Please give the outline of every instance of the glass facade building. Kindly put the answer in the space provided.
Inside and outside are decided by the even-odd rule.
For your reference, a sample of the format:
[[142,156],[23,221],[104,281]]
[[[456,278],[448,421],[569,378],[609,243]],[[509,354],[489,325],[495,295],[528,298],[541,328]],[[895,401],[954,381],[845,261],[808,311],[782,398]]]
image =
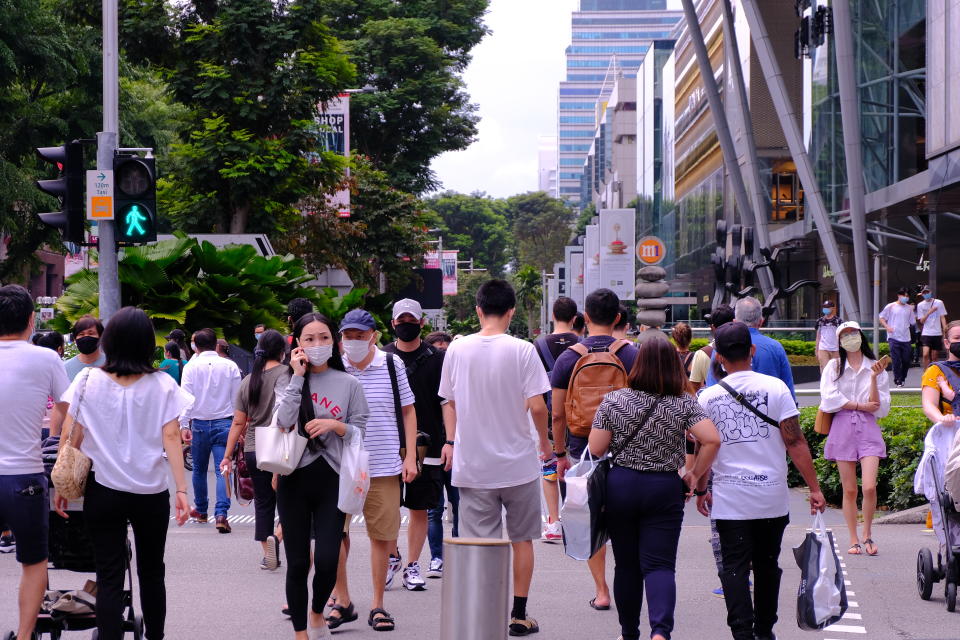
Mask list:
[[[571,44],[566,50],[567,74],[559,89],[558,134],[560,141],[558,153],[558,197],[579,205],[585,192],[581,182],[590,183],[592,176],[584,176],[584,163],[599,124],[606,112],[606,103],[618,73],[633,77],[654,41],[669,37],[682,16],[681,11],[667,11],[667,0],[581,0],[579,10],[571,15]],[[590,167],[595,173],[601,167]]]

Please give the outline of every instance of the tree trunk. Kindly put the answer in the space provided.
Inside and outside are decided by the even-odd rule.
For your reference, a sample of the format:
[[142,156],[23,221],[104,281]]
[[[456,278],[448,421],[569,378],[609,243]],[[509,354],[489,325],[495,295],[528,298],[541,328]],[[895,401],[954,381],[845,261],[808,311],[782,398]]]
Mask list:
[[245,202],[235,208],[230,220],[230,226],[229,233],[234,234],[240,234],[245,233],[247,228],[251,207],[250,202]]

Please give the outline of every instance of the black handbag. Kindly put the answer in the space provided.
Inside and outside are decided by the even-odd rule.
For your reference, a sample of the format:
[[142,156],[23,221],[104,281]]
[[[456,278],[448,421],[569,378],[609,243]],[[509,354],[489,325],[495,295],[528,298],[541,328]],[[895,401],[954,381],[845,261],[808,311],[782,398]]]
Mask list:
[[614,460],[635,438],[643,427],[653,410],[662,398],[657,395],[642,416],[633,432],[614,453],[611,449],[607,457],[598,462],[588,479],[587,488],[588,505],[590,510],[591,520],[591,557],[597,553],[609,540],[609,536],[605,513],[607,498],[607,480]]

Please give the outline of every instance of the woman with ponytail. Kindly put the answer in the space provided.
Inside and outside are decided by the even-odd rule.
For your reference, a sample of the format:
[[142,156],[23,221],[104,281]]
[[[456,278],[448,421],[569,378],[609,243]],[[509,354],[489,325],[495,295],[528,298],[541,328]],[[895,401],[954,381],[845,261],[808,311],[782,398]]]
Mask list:
[[261,336],[254,352],[255,358],[251,374],[242,381],[235,402],[235,414],[226,445],[226,453],[220,466],[222,475],[227,476],[232,470],[233,454],[240,437],[244,435],[243,455],[254,485],[255,523],[255,540],[261,543],[263,550],[263,557],[260,564],[261,569],[274,570],[279,567],[278,542],[273,533],[276,504],[276,494],[272,486],[272,474],[257,468],[255,448],[255,431],[257,427],[270,426],[274,412],[276,392],[286,388],[290,380],[290,369],[282,364],[286,344],[282,335],[274,330],[267,330]]

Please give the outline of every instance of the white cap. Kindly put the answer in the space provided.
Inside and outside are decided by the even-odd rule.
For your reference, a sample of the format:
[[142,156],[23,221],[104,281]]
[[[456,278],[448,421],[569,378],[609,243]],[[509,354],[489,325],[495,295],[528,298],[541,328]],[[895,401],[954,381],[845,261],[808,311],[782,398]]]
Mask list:
[[847,329],[856,329],[857,331],[861,331],[861,327],[857,322],[853,321],[848,321],[839,325],[836,330],[836,334],[839,339],[841,332]]
[[418,321],[423,318],[423,311],[420,303],[412,299],[407,298],[400,300],[393,304],[392,318],[395,320],[404,314],[410,314],[415,317]]

